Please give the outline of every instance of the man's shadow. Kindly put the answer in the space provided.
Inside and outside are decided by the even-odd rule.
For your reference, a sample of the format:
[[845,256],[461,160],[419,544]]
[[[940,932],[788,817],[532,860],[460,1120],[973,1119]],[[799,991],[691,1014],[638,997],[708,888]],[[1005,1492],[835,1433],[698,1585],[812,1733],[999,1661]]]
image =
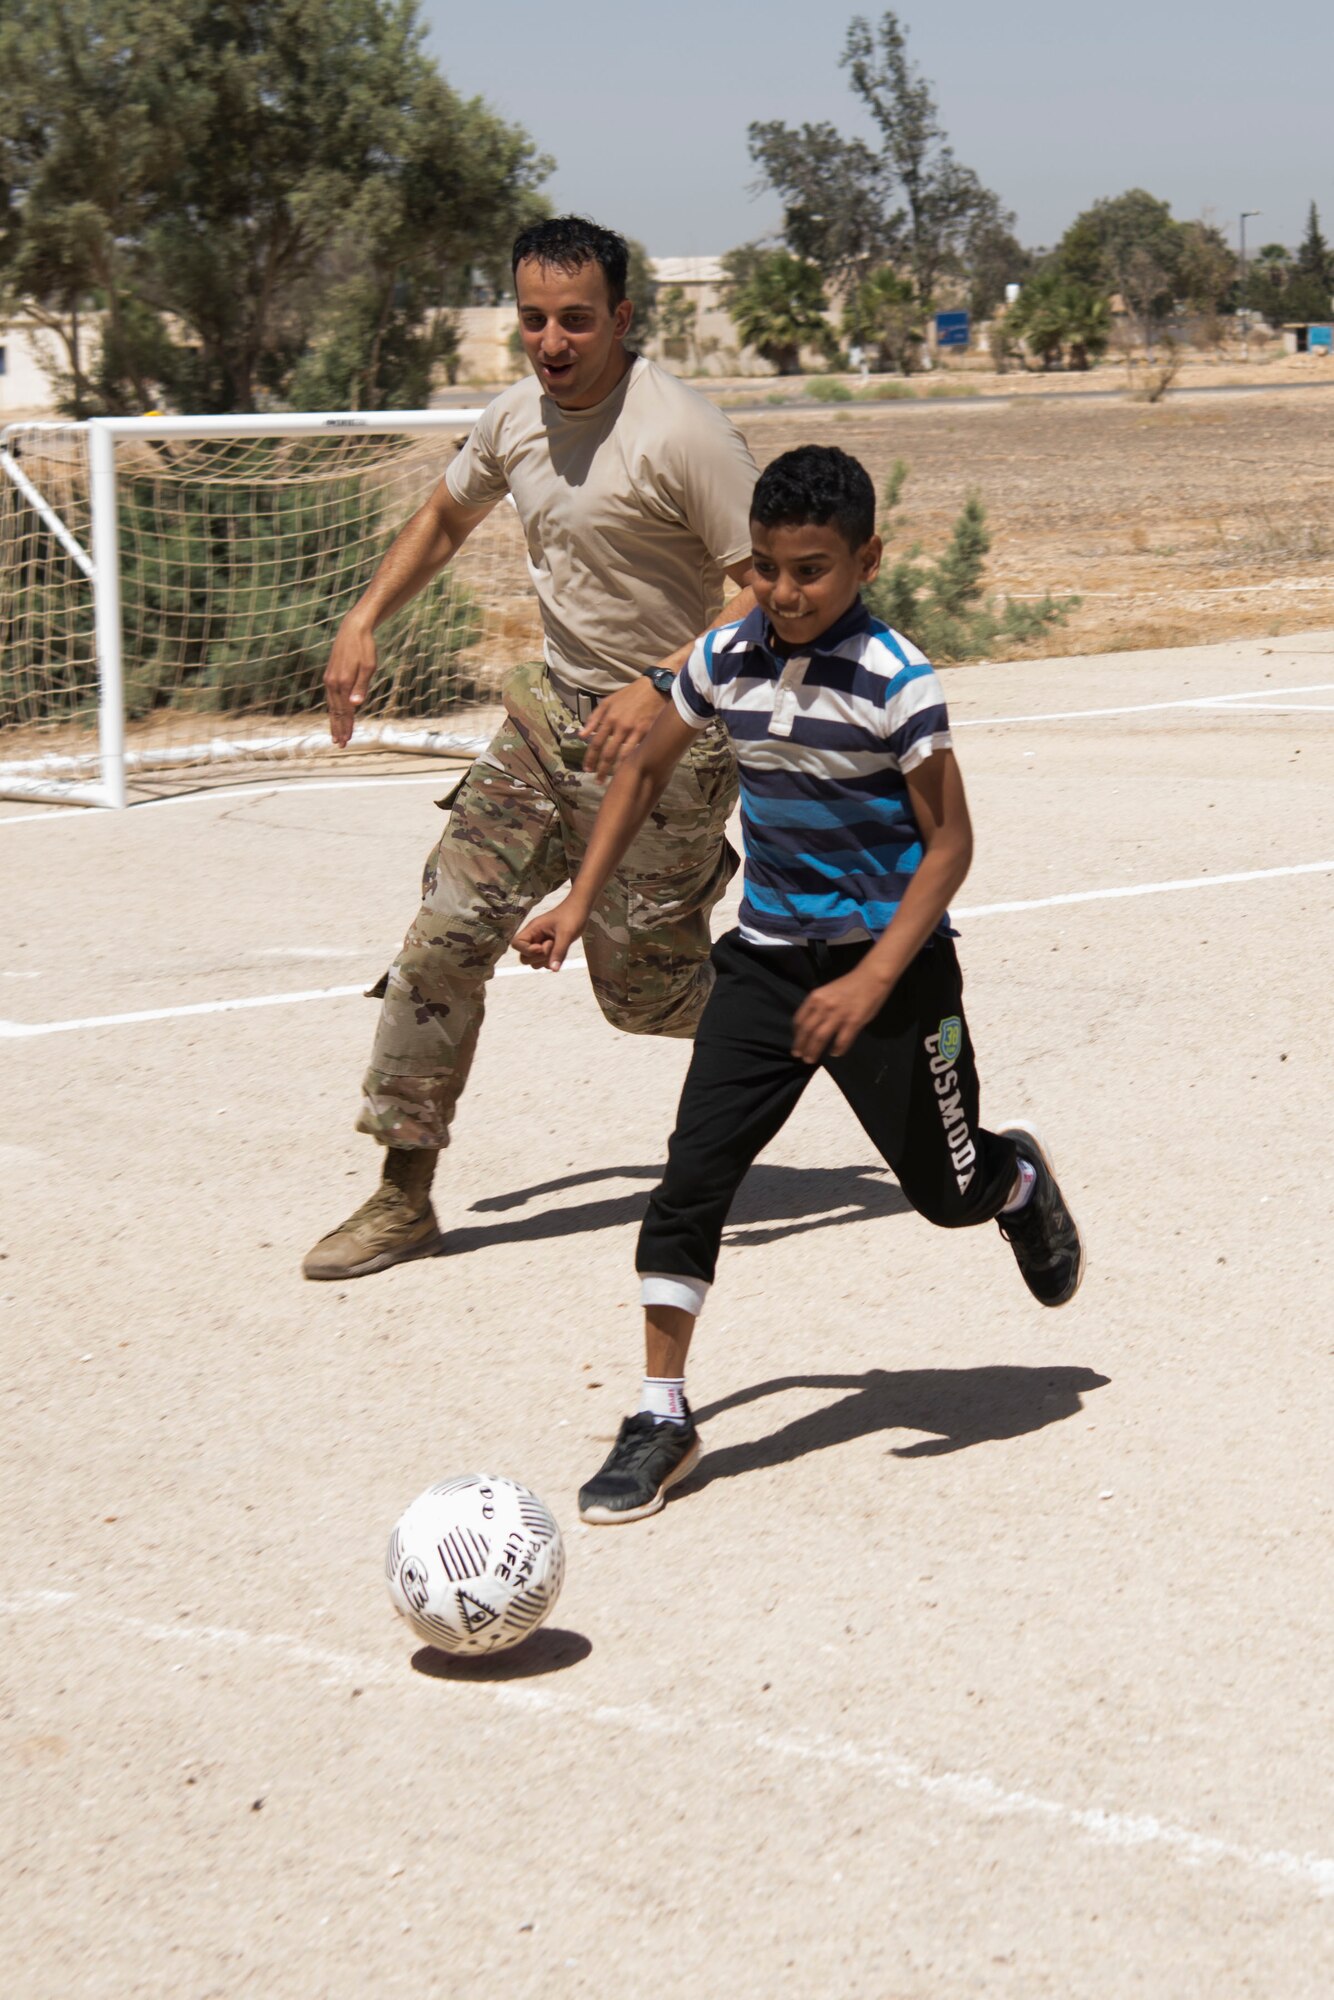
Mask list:
[[992,1365],[964,1369],[870,1370],[863,1374],[812,1374],[781,1377],[735,1392],[694,1413],[701,1425],[731,1409],[793,1388],[844,1389],[853,1392],[760,1438],[707,1452],[698,1470],[678,1490],[696,1492],[715,1481],[781,1465],[799,1457],[881,1431],[904,1430],[930,1434],[913,1443],[889,1448],[893,1456],[908,1459],[936,1456],[1034,1431],[1079,1412],[1083,1393],[1105,1386],[1110,1379],[1084,1367],[1059,1366],[1048,1368]]
[[[794,1167],[760,1163],[751,1168],[733,1204],[724,1240],[729,1247],[761,1245],[800,1233],[909,1212],[911,1207],[884,1166]],[[634,1192],[548,1208],[534,1215],[492,1225],[478,1225],[447,1231],[441,1253],[452,1256],[497,1244],[550,1239],[638,1223],[643,1217],[647,1192]],[[572,1174],[473,1203],[472,1213],[502,1212],[554,1194],[608,1180],[635,1180],[653,1185],[661,1178],[661,1164],[615,1167]]]

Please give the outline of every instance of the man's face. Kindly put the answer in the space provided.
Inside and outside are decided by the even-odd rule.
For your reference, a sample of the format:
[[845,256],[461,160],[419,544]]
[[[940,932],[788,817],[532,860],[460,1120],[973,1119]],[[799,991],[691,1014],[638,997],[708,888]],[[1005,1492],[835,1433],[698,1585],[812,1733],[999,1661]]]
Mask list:
[[519,322],[523,347],[545,393],[562,408],[590,408],[609,394],[624,370],[623,342],[634,311],[628,300],[612,310],[604,273],[597,262],[590,261],[569,272],[525,258],[514,273]]
[[878,571],[882,550],[880,538],[875,534],[858,550],[852,550],[835,524],[768,527],[751,521],[753,551],[750,578],[758,604],[766,614],[780,642],[798,647],[815,639],[851,606],[862,584],[872,581]]

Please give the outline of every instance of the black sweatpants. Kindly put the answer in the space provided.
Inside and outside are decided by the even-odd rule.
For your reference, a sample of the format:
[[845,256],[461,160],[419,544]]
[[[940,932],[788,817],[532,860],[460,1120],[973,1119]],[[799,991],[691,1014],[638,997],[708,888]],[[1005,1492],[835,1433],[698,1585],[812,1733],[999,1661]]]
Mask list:
[[[711,952],[717,979],[698,1028],[662,1183],[651,1197],[637,1245],[637,1271],[712,1281],[723,1228],[732,1200],[749,1167],[789,1117],[816,1069],[791,1054],[793,1017],[808,992],[849,972],[870,944],[750,946],[734,930],[721,938]],[[953,941],[938,935],[926,945],[846,1054],[821,1061],[916,1210],[944,1228],[975,1225],[993,1218],[1006,1200],[1017,1170],[1013,1143],[978,1126],[979,1084],[962,1001],[962,980]]]

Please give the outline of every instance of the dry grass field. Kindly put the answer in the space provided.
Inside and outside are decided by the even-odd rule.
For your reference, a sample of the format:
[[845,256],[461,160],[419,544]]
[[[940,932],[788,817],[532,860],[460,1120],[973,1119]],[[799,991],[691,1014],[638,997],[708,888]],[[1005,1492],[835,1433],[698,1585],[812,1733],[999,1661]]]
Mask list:
[[1067,625],[1025,654],[1067,655],[1191,644],[1328,626],[1334,599],[1334,397],[1314,394],[1171,399],[1155,406],[1074,396],[1030,396],[1002,406],[964,401],[737,416],[761,463],[802,440],[834,441],[864,460],[879,486],[897,456],[913,469],[896,522],[895,546],[920,535],[928,550],[938,547],[967,491],[976,487],[987,506],[993,536],[992,581],[1005,594],[1075,593],[1084,600]]
[[[912,473],[895,520],[890,553],[920,537],[928,553],[939,549],[966,494],[975,487],[986,504],[993,542],[989,582],[1002,595],[1079,595],[1080,608],[1042,640],[1012,650],[1008,657],[1055,657],[1186,645],[1327,627],[1334,611],[1334,394],[1175,396],[1158,405],[1067,392],[1029,392],[1005,404],[965,398],[785,410],[734,410],[760,465],[802,441],[835,442],[862,459],[880,487],[896,457],[906,458]],[[479,534],[477,556],[497,552],[503,564],[487,585],[504,593],[503,615],[487,638],[500,665],[527,658],[540,648],[540,631],[511,518],[488,522]]]

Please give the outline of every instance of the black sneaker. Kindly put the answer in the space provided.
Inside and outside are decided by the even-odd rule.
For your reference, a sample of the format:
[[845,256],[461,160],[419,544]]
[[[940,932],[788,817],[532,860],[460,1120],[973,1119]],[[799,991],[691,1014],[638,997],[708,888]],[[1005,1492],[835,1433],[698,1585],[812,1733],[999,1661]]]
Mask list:
[[1029,1200],[1018,1213],[997,1216],[998,1226],[1012,1248],[1021,1273],[1032,1295],[1045,1306],[1058,1307],[1068,1302],[1077,1291],[1084,1272],[1084,1250],[1078,1227],[1068,1210],[1041,1139],[1032,1127],[1018,1122],[1002,1128],[1002,1135],[1011,1139],[1020,1157],[1034,1168],[1038,1179]]
[[581,1520],[595,1524],[614,1524],[632,1521],[654,1514],[664,1506],[667,1489],[691,1473],[700,1456],[701,1442],[687,1403],[686,1422],[656,1421],[650,1413],[640,1413],[623,1420],[614,1447],[598,1473],[580,1489],[577,1503]]

